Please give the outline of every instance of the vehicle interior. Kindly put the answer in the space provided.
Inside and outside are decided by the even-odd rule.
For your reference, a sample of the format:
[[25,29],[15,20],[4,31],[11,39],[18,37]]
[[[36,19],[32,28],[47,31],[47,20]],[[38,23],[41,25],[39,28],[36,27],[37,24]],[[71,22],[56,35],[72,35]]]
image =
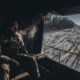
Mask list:
[[[19,33],[22,35],[26,48],[31,55],[31,56],[35,58],[38,64],[40,72],[41,78],[40,76],[40,80],[76,80],[80,80],[80,66],[78,62],[78,67],[75,67],[75,65],[77,65],[76,61],[74,65],[74,60],[78,61],[79,63],[80,58],[79,51],[80,53],[79,45],[79,28],[77,29],[75,29],[75,26],[78,26],[78,28],[80,24],[79,19],[80,21],[80,1],[78,0],[72,0],[74,1],[66,0],[57,0],[49,1],[51,0],[41,1],[24,1],[25,0],[21,1],[2,1],[0,4],[0,35],[3,35],[1,34],[5,32],[3,30],[6,26],[7,21],[10,17],[10,19],[15,19],[18,21],[19,25]],[[11,80],[33,80],[31,76],[30,76],[28,72],[24,72],[26,71],[20,67],[20,68],[16,73],[12,73]],[[61,47],[60,49],[58,45],[64,44],[66,42],[68,41],[69,42],[72,38],[73,42],[73,44],[71,40],[70,44],[72,45],[68,51],[66,47],[65,50],[63,50],[65,46],[67,43]],[[57,40],[54,38],[55,36],[47,34],[50,32],[56,35],[58,40]],[[59,25],[55,26],[57,23],[55,22],[58,21],[60,23],[59,19],[63,20],[62,21],[62,24],[58,24]],[[61,19],[65,17],[66,17],[70,19],[70,20],[63,19]],[[48,41],[50,41],[52,38],[52,40],[50,43],[52,44],[48,44],[47,40]],[[67,39],[66,34],[70,34],[69,33],[71,34],[68,37]],[[56,54],[58,55],[57,58],[53,56],[56,56]],[[53,21],[51,24],[50,21],[51,20],[53,20]],[[75,25],[74,27],[73,23],[74,21]],[[56,50],[52,52],[49,52],[53,50]],[[64,54],[64,56],[62,58],[63,52]],[[77,35],[78,37],[73,38]],[[74,40],[78,40],[78,41],[75,42]],[[61,33],[62,33],[61,36],[59,36],[60,34]],[[56,20],[54,20],[54,16]],[[63,42],[58,41],[60,40]],[[72,33],[69,32],[73,31],[72,32]],[[53,45],[52,43],[51,43],[53,41]],[[73,47],[74,45],[76,47]],[[66,52],[67,55],[65,55]],[[57,26],[60,25],[62,26]],[[52,36],[53,38],[50,37]],[[68,22],[68,26],[67,24]],[[59,31],[60,33],[58,33]],[[73,37],[71,37],[72,35]],[[68,61],[69,59],[69,63]],[[53,26],[55,27],[52,27]],[[46,36],[47,35],[49,36]],[[61,38],[63,39],[60,39]],[[68,45],[67,46],[68,48]],[[73,48],[73,51],[72,49]],[[69,55],[70,54],[72,55]]]

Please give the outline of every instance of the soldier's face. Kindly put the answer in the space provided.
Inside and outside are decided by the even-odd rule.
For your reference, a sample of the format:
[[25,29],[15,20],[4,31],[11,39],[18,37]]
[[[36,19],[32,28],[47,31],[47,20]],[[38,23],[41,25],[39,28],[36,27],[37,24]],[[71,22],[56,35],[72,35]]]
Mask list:
[[12,26],[10,30],[12,34],[13,33],[14,33],[18,31],[18,25],[13,25],[15,26]]

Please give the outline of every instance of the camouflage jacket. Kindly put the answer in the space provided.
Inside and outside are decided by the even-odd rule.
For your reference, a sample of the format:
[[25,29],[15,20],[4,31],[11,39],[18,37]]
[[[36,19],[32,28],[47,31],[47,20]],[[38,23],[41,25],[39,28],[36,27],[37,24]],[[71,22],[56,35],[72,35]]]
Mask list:
[[4,37],[4,35],[0,42],[1,44],[1,55],[5,55],[11,57],[15,57],[17,54],[22,53],[28,53],[24,46],[24,43],[22,38],[20,34],[18,32],[18,35],[16,37],[15,35],[7,36],[7,38]]

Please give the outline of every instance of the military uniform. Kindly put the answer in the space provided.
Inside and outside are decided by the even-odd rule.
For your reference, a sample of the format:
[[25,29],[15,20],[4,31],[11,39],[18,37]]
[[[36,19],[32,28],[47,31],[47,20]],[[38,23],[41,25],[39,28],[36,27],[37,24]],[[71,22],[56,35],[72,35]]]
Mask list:
[[[24,46],[24,43],[22,38],[20,34],[19,33],[16,35],[11,35],[7,36],[7,38],[3,36],[1,42],[1,56],[4,55],[9,57],[6,62],[6,60],[3,61],[3,59],[1,64],[0,62],[0,70],[1,68],[0,73],[4,73],[0,75],[3,75],[1,77],[2,79],[0,80],[11,80],[9,79],[10,71],[10,65],[11,64],[7,63],[7,61],[11,61],[10,60],[14,62],[14,63],[18,63],[19,61],[20,66],[21,66],[32,75],[35,76],[37,75],[37,69],[36,71],[37,67],[37,63],[35,63],[35,61],[32,57],[28,56],[26,57],[22,56],[18,56],[21,52],[23,55],[23,53],[27,54],[28,53]],[[4,59],[6,58],[8,57],[4,57]]]
[[19,53],[23,52],[21,53],[27,53],[27,51],[24,47],[24,43],[22,38],[20,34],[19,33],[15,36],[16,35],[11,35],[6,39],[7,38],[3,38],[2,44],[1,47],[2,45],[1,53],[10,57],[15,57],[17,53],[21,52]]

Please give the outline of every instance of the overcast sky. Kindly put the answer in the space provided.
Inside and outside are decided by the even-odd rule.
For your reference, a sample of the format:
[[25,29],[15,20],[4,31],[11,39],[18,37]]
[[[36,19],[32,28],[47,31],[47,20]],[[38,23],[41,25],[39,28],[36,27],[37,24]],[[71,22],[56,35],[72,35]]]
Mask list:
[[74,15],[68,15],[67,17],[72,20],[77,24],[80,25],[80,14],[76,14]]

